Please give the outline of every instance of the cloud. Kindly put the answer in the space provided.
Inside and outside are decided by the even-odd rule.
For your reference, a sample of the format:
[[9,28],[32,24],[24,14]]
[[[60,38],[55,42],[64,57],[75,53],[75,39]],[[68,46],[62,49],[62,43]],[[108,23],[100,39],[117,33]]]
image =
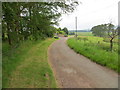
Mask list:
[[80,4],[74,12],[69,15],[62,15],[61,19],[62,17],[62,20],[60,22],[60,27],[66,27],[70,30],[74,30],[75,28],[75,18],[77,15],[78,21],[78,29],[80,30],[85,29],[89,29],[96,25],[102,24],[110,22],[111,19],[113,23],[113,24],[117,25],[118,23],[118,4],[119,0],[81,0],[82,4]]

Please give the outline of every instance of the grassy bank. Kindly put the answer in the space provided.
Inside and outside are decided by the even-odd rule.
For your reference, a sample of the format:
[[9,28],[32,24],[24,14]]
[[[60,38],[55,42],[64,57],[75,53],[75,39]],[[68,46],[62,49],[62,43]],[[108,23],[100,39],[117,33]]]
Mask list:
[[48,65],[47,54],[47,50],[49,45],[54,41],[56,41],[53,39],[47,39],[43,41],[39,41],[33,42],[34,41],[29,41],[22,43],[19,47],[12,50],[10,50],[10,48],[7,43],[3,43],[3,88],[53,88],[57,87],[56,84],[53,74],[52,70],[51,69],[49,63]]
[[114,44],[114,51],[112,52],[108,49],[110,49],[109,47],[109,43],[103,41],[103,38],[97,37],[79,37],[78,39],[72,38],[68,39],[67,43],[69,47],[76,51],[76,52],[81,54],[89,58],[93,61],[97,63],[112,69],[118,72],[120,72],[120,70],[118,70],[118,45],[116,44]]

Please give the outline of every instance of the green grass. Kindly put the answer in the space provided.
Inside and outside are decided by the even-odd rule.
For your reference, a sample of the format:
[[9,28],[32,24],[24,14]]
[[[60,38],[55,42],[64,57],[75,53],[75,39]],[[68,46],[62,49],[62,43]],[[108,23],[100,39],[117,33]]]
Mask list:
[[[0,55],[0,89],[2,89],[2,40],[0,43],[0,52],[1,50]],[[1,38],[0,37],[0,39],[1,39]]]
[[[114,44],[114,50],[115,51],[111,52],[109,47],[109,43],[104,42],[103,39],[104,38],[96,37],[79,37],[78,40],[74,38],[72,38],[68,39],[67,43],[69,47],[75,50],[76,52],[81,54],[87,57],[93,61],[97,63],[112,69],[118,72],[120,72],[120,70],[118,70],[118,45],[116,44]],[[85,38],[87,39],[84,39]]]
[[77,32],[78,36],[93,36],[92,32]]
[[[47,39],[43,41],[37,41],[35,42],[31,41],[27,41],[23,43],[17,48],[13,50],[10,50],[10,47],[5,43],[3,43],[3,76],[3,88],[55,88],[57,87],[56,82],[54,78],[54,76],[50,66],[48,63],[47,57],[47,53],[48,47],[55,39]],[[4,52],[8,51],[9,52],[5,53]]]

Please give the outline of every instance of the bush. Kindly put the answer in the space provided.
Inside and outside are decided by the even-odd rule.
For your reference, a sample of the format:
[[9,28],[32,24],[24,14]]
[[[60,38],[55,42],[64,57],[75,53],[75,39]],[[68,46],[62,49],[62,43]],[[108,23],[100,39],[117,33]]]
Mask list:
[[60,38],[58,36],[54,36],[55,40],[56,39]]

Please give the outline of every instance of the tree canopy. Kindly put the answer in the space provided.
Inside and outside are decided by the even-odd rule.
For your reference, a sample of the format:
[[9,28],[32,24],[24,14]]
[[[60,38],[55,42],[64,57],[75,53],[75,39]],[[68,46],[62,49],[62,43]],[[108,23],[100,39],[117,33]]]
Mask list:
[[111,23],[107,23],[109,24],[103,24],[95,26],[91,29],[92,32],[95,36],[106,37],[110,38],[110,48],[112,52],[113,44],[113,40],[118,34],[118,28],[117,28]]
[[107,24],[102,24],[100,25],[95,26],[91,29],[92,33],[96,36],[98,36],[102,37],[108,35],[106,34],[107,32]]
[[65,26],[65,28],[63,28],[63,30],[68,36],[68,30]]
[[73,12],[75,8],[78,4],[78,2],[71,0],[72,2],[67,1],[65,2],[3,2],[2,5],[2,24],[2,39],[8,41],[10,45],[16,43],[17,43],[24,40],[31,39],[35,40],[47,38],[45,37],[52,37],[54,35],[56,28],[55,29],[54,25],[58,25],[58,22],[60,17],[63,12],[64,14]]

